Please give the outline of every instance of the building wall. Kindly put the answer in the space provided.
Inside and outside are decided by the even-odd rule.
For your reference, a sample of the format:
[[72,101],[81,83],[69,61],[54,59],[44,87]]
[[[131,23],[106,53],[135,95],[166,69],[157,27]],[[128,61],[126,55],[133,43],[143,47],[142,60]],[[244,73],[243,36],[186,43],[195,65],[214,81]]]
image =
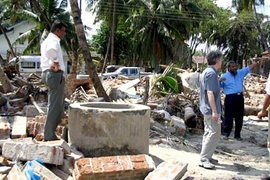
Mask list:
[[[27,41],[23,44],[19,44],[13,45],[13,44],[18,37],[19,37],[20,33],[23,33],[35,27],[35,24],[30,22],[24,21],[23,21],[9,28],[12,28],[12,31],[8,32],[7,31],[7,35],[10,41],[14,48],[14,51],[17,53],[21,53],[28,43]],[[3,58],[6,59],[7,55],[7,50],[9,50],[9,47],[7,42],[3,34],[1,34],[0,37],[0,45],[1,43],[0,49],[0,53]]]

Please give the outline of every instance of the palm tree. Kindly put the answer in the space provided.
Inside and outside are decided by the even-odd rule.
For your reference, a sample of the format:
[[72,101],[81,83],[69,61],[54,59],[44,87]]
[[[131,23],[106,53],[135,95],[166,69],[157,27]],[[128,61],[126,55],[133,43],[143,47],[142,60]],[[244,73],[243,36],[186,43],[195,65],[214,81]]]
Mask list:
[[119,16],[127,16],[128,14],[128,10],[125,5],[127,1],[127,0],[100,0],[87,0],[87,5],[88,3],[86,10],[92,11],[92,12],[96,14],[96,17],[95,22],[101,21],[101,20],[106,22],[108,27],[111,27],[110,36],[106,52],[108,52],[105,57],[104,63],[106,64],[107,59],[109,51],[110,49],[110,64],[113,64],[114,56],[114,47],[115,31],[117,28]]
[[77,73],[77,68],[79,57],[80,50],[78,41],[74,26],[70,18],[71,17],[69,12],[64,9],[67,7],[67,0],[60,0],[62,1],[54,0],[43,0],[39,1],[35,0],[19,0],[19,5],[17,1],[15,2],[18,9],[22,9],[17,13],[17,17],[23,18],[27,19],[36,23],[36,27],[20,35],[15,42],[15,43],[19,42],[23,42],[27,40],[30,41],[25,49],[24,48],[23,54],[27,54],[31,53],[38,54],[40,53],[40,45],[42,41],[46,38],[49,32],[52,22],[56,19],[61,19],[68,25],[66,38],[61,42],[61,46],[65,49],[68,57],[72,65],[71,73]]
[[268,47],[266,37],[264,33],[262,31],[260,24],[261,20],[258,16],[257,12],[256,11],[256,6],[259,5],[264,5],[264,0],[232,0],[232,6],[235,7],[236,7],[237,12],[240,13],[243,11],[245,11],[252,12],[254,17],[253,17],[256,21],[255,25],[260,34],[260,38],[259,38],[261,42],[261,47],[262,45],[263,50],[268,50],[269,54],[270,52],[270,47]]
[[[132,28],[131,28],[134,32],[137,45],[137,52],[146,60],[150,60],[152,66],[157,72],[160,62],[165,59],[165,58],[168,53],[171,57],[174,53],[173,45],[174,39],[182,44],[185,44],[185,42],[188,38],[188,32],[193,26],[197,19],[191,16],[196,13],[191,13],[192,9],[190,7],[194,4],[180,2],[183,4],[179,4],[179,1],[152,0],[148,1],[144,0],[132,0],[128,3],[132,13],[129,19],[132,24]],[[197,14],[197,8],[196,11]]]
[[78,39],[81,47],[85,62],[87,66],[87,69],[91,78],[95,88],[98,96],[103,97],[105,101],[110,101],[110,99],[103,87],[96,71],[96,69],[91,57],[90,51],[88,46],[81,18],[77,0],[70,0],[70,4],[72,12],[72,14]]
[[4,26],[5,21],[7,24],[11,24],[7,22],[9,21],[8,17],[13,13],[10,10],[9,5],[10,5],[8,0],[4,0],[0,2],[0,12],[1,10],[0,17],[0,22],[1,20],[0,26],[0,30],[1,32],[4,36],[7,42],[10,49],[10,51],[13,57],[16,57],[16,55],[14,51],[11,43],[6,33],[6,30]]

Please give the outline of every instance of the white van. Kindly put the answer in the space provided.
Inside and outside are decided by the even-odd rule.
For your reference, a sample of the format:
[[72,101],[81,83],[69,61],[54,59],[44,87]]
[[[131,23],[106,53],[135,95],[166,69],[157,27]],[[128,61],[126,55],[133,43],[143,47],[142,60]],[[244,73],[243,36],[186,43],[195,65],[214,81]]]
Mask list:
[[40,67],[40,60],[41,56],[19,56],[18,59],[18,61],[16,57],[10,60],[9,63],[14,64],[14,66],[16,62],[18,63],[19,71],[22,76],[27,76],[32,73],[34,73],[38,75],[41,75],[42,71]]

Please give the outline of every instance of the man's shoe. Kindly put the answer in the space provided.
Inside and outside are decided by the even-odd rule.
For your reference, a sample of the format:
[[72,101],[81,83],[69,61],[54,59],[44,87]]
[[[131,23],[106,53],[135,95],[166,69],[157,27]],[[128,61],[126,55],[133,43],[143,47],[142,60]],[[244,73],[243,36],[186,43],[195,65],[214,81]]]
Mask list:
[[240,141],[244,140],[240,137],[234,138],[238,141]]
[[214,165],[208,160],[204,161],[200,161],[199,166],[204,168],[207,169],[214,169],[215,167],[215,165]]
[[211,158],[210,161],[210,163],[214,164],[218,164],[218,160],[216,159]]
[[228,140],[230,138],[226,136],[222,136],[223,141],[224,140]]
[[270,180],[270,176],[265,174],[263,176],[262,174],[261,180]]

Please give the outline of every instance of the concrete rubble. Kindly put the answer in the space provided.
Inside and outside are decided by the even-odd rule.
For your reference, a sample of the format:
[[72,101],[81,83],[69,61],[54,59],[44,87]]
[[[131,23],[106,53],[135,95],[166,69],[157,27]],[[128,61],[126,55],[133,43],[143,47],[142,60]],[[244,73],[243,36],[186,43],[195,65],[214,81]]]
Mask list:
[[[186,173],[188,164],[184,164],[178,161],[170,162],[164,162],[158,165],[155,164],[151,156],[146,152],[138,154],[128,154],[104,156],[92,157],[86,156],[68,141],[68,126],[69,116],[64,116],[57,129],[57,135],[62,138],[56,141],[43,142],[43,134],[46,117],[46,113],[40,113],[47,112],[46,95],[40,95],[33,100],[38,102],[37,105],[31,105],[35,103],[24,104],[24,99],[8,99],[8,104],[0,110],[0,148],[1,152],[0,161],[0,179],[29,179],[29,176],[39,176],[43,179],[76,179],[80,180],[85,179],[128,179],[147,179],[145,180],[159,179],[174,180],[179,179]],[[174,146],[179,142],[183,142],[183,137],[187,131],[194,133],[202,133],[202,125],[199,123],[202,118],[196,109],[197,95],[191,88],[187,87],[188,95],[170,96],[158,99],[150,97],[146,105],[151,108],[149,139],[149,144],[163,144]],[[142,97],[144,93],[144,80],[109,79],[103,82],[104,87],[115,103],[142,103]],[[254,80],[247,80],[246,83],[247,90],[252,97],[258,97],[258,99],[247,99],[245,102],[253,106],[260,106],[265,82],[262,78],[260,85],[254,85]],[[98,98],[81,87],[75,90],[73,86],[73,93],[67,103],[67,108],[71,104],[79,102],[101,102],[103,98]],[[195,117],[198,123],[194,129],[187,126],[184,109],[190,109],[194,109]],[[105,125],[100,124],[100,128],[107,129]],[[189,79],[193,79],[198,76],[196,74]],[[89,81],[82,81],[83,85]],[[196,87],[196,84],[192,83],[192,87]],[[257,89],[257,91],[251,91],[251,89]],[[36,106],[40,107],[39,111]],[[187,74],[184,78],[188,78]],[[251,79],[255,77],[248,77]]]

